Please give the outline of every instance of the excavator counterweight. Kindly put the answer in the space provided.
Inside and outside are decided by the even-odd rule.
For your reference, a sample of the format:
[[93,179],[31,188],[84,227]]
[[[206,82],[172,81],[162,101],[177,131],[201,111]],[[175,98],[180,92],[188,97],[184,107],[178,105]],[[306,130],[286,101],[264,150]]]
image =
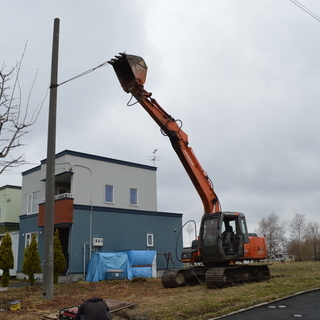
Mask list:
[[120,82],[121,85],[125,92],[129,93],[132,89],[136,87],[143,86],[146,80],[147,70],[147,66],[143,58],[139,57],[140,56],[129,55],[119,52],[120,56],[116,56],[116,59],[111,59],[108,63],[112,65]]

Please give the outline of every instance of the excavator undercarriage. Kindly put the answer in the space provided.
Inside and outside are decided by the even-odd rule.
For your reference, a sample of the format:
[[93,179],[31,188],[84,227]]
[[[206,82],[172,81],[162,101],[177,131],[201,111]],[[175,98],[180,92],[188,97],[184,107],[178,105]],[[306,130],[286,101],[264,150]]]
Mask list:
[[162,285],[167,288],[172,288],[187,285],[197,284],[205,282],[208,288],[218,288],[238,283],[254,281],[265,281],[270,279],[270,272],[267,265],[260,265],[256,263],[250,264],[236,264],[231,266],[221,267],[193,266],[180,269],[169,269],[165,270],[162,276]]

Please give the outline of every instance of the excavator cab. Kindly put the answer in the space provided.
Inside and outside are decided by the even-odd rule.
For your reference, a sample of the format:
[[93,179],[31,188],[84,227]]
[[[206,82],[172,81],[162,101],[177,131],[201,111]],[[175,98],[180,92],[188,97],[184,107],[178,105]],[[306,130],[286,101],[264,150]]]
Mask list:
[[200,256],[203,261],[208,262],[226,261],[226,262],[238,260],[244,256],[244,244],[249,242],[245,218],[244,214],[232,212],[219,212],[221,213],[205,214],[202,219],[200,233]]
[[242,213],[228,212],[217,212],[219,213],[208,214],[204,214],[201,223],[199,239],[192,242],[192,247],[183,251],[181,256],[183,263],[192,262],[217,263],[227,264],[231,261],[241,260],[244,256],[245,251],[245,247],[249,244],[249,240],[245,217]]
[[133,89],[138,87],[143,86],[146,80],[147,70],[147,66],[143,58],[133,55],[128,55],[124,53],[120,53],[119,52],[120,56],[116,56],[115,60],[114,58],[107,62],[112,65],[119,80],[122,87],[125,92],[130,93]]

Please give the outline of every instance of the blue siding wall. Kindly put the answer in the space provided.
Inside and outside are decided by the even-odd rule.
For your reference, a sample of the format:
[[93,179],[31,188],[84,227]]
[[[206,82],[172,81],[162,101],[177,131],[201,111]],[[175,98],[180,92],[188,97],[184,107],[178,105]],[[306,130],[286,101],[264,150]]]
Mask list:
[[[87,270],[87,264],[90,258],[89,245],[93,238],[103,238],[103,246],[95,249],[101,252],[114,252],[126,250],[156,250],[158,254],[171,252],[175,263],[176,268],[183,265],[175,258],[176,244],[177,242],[178,253],[181,254],[182,248],[182,236],[177,240],[178,233],[182,224],[182,214],[151,212],[95,207],[91,210],[88,206],[75,206],[74,213],[74,221],[70,235],[71,250],[69,256],[69,261],[70,273],[80,273],[84,271],[84,262]],[[157,255],[157,269],[165,269],[167,264],[164,255]],[[153,234],[154,240],[154,247],[147,247],[147,234]],[[84,261],[84,244],[86,247],[86,256]],[[172,263],[168,267],[173,268]],[[90,225],[92,227],[90,232]]]
[[[176,244],[179,257],[182,251],[182,235],[177,239],[179,231],[182,225],[182,214],[162,212],[156,212],[100,207],[95,207],[74,205],[73,219],[73,223],[70,227],[69,242],[67,245],[69,253],[69,273],[78,273],[82,274],[86,271],[90,257],[95,251],[90,252],[89,242],[92,242],[92,238],[103,238],[103,246],[94,248],[100,252],[114,252],[126,250],[154,250],[158,252],[157,261],[157,269],[166,269],[167,263],[163,253],[167,253],[171,252],[176,267],[181,267],[182,265],[176,258]],[[25,234],[38,232],[38,246],[40,259],[43,260],[44,232],[44,227],[38,227],[38,214],[20,216],[20,229],[19,242],[18,265],[17,271],[22,273],[22,266],[24,254],[25,240]],[[150,247],[147,246],[147,234],[153,234],[154,246]],[[174,267],[170,261],[169,268]],[[86,251],[84,254],[84,246]]]

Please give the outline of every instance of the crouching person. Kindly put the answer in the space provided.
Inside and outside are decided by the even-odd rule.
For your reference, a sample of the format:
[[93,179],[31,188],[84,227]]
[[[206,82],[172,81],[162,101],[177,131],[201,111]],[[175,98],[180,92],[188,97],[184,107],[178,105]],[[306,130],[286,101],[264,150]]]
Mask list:
[[109,312],[109,308],[106,303],[102,298],[95,297],[84,301],[80,306],[74,320],[110,320],[111,316]]

